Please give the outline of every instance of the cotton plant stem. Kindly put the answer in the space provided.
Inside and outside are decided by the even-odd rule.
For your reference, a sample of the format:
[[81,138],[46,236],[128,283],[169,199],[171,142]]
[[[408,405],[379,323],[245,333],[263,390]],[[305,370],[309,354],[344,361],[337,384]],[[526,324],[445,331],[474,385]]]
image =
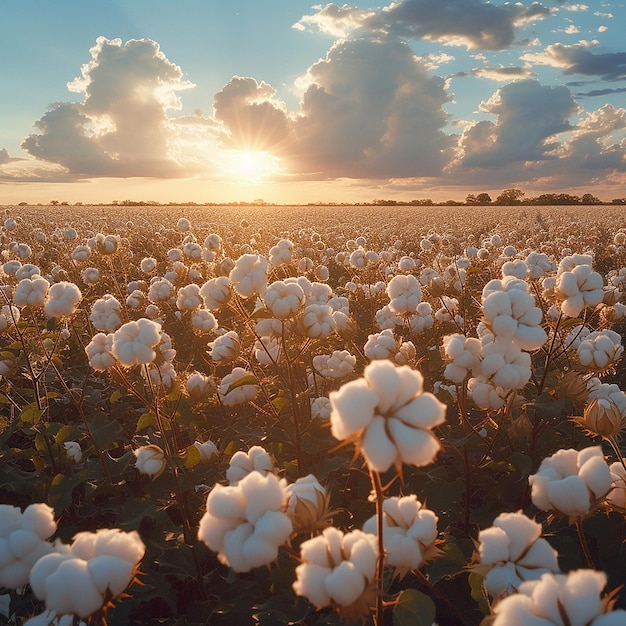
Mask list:
[[612,435],[606,438],[615,453],[625,471],[626,469],[626,462],[614,436]]
[[586,563],[588,568],[596,570],[596,566],[592,557],[589,546],[582,524],[582,520],[579,518],[577,518],[575,523],[579,539]]
[[384,583],[385,547],[384,546],[384,512],[383,507],[384,499],[382,486],[379,473],[370,468],[370,476],[376,499],[377,534],[378,546],[378,554],[376,570],[376,583],[377,587],[374,623],[378,626],[382,626],[383,622],[383,605]]

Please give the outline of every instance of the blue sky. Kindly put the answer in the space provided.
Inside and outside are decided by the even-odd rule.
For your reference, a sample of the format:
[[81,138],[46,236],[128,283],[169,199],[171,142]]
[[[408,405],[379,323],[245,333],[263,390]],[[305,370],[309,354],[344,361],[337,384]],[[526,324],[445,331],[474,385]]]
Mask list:
[[126,199],[168,201],[235,201],[262,198],[269,202],[367,201],[377,198],[463,198],[468,194],[518,187],[530,195],[546,192],[594,193],[604,199],[626,197],[626,45],[622,34],[626,18],[624,2],[521,1],[435,0],[360,1],[349,4],[314,4],[297,0],[166,0],[80,1],[3,0],[0,30],[0,202],[103,202]]

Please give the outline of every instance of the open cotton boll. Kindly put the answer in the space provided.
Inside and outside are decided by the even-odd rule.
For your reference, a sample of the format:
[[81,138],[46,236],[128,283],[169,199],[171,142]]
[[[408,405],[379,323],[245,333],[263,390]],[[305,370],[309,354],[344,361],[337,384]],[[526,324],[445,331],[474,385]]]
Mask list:
[[322,534],[300,544],[301,563],[296,568],[296,580],[293,584],[294,591],[297,595],[306,597],[317,607],[332,606],[343,611],[350,608],[349,614],[355,617],[361,617],[369,613],[369,609],[372,599],[369,589],[375,578],[377,557],[376,539],[373,535],[356,530],[346,534],[333,527],[328,527]]
[[263,295],[267,287],[267,273],[268,261],[263,257],[256,254],[244,254],[236,260],[233,268],[230,272],[229,277],[231,283],[237,294],[244,298],[249,298],[256,295]]
[[480,564],[474,569],[484,575],[486,589],[493,598],[517,589],[524,580],[536,580],[545,572],[559,573],[557,553],[541,535],[541,525],[527,517],[521,512],[500,514],[494,521],[494,526],[479,532],[479,552]]
[[495,617],[493,626],[526,626],[530,624],[544,626],[567,624],[574,626],[602,626],[625,623],[626,611],[621,610],[611,611],[612,605],[602,600],[600,595],[607,582],[606,573],[592,570],[574,570],[565,575],[561,574],[544,573],[539,580],[523,582],[520,586],[517,594],[511,595],[496,603],[494,610]]
[[68,317],[73,315],[82,297],[80,290],[73,282],[63,281],[51,285],[46,296],[44,306],[44,312],[49,318]]
[[420,465],[431,463],[440,447],[440,443],[430,430],[445,421],[445,406],[432,395],[422,390],[423,379],[421,374],[406,366],[395,367],[390,361],[382,360],[370,363],[365,369],[363,378],[348,382],[339,389],[328,394],[331,405],[331,432],[337,439],[345,439],[357,434],[359,438],[356,444],[372,468],[383,473],[393,464],[400,466],[403,462]]
[[24,585],[28,580],[31,569],[38,560],[53,550],[52,545],[46,541],[57,529],[53,511],[49,506],[43,503],[35,503],[28,506],[23,512],[18,508],[11,505],[0,505],[0,586],[15,589]]
[[285,479],[279,480],[273,473],[263,474],[253,471],[242,478],[237,484],[226,487],[216,484],[207,497],[206,511],[200,522],[198,538],[210,548],[218,553],[218,560],[239,572],[246,572],[256,567],[267,565],[277,558],[279,547],[287,541],[293,530],[291,518],[282,510],[287,499],[286,484]]
[[264,474],[274,472],[274,465],[271,457],[267,451],[260,446],[252,446],[247,453],[243,451],[237,451],[231,458],[229,467],[226,473],[226,477],[231,485],[238,483],[243,478],[251,472],[255,471]]
[[130,583],[134,575],[138,563],[145,551],[145,546],[135,531],[127,533],[118,529],[102,529],[94,533],[86,532],[76,534],[73,545],[55,544],[55,551],[38,560],[31,572],[30,583],[34,593],[41,600],[45,601],[47,609],[52,610],[59,614],[72,614],[85,618],[96,612],[112,599],[117,598]]
[[380,333],[370,334],[367,341],[364,346],[364,352],[366,357],[371,360],[378,359],[387,359],[393,357],[396,353],[398,347],[396,339],[393,334],[392,329],[388,328],[381,331]]
[[610,471],[599,445],[578,451],[574,450],[561,450],[543,460],[536,474],[529,476],[532,501],[539,508],[545,511],[556,511],[573,518],[582,517],[588,514],[596,504],[600,500],[609,492],[612,482]]
[[240,367],[235,367],[231,372],[223,378],[219,390],[222,403],[226,406],[232,406],[246,403],[253,399],[257,394],[259,389],[258,385],[254,384],[243,384],[229,391],[231,386],[249,376],[254,376],[251,372]]
[[125,323],[113,335],[111,351],[120,364],[126,367],[130,367],[134,365],[151,363],[157,357],[154,348],[161,342],[161,324],[145,318],[141,318],[138,320]]

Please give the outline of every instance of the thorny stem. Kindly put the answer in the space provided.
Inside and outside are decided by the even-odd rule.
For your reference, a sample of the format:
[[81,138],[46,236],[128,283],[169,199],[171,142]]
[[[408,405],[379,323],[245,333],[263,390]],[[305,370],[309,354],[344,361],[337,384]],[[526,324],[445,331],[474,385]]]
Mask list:
[[384,546],[384,512],[383,507],[384,499],[382,486],[379,473],[370,467],[370,476],[376,499],[377,532],[378,546],[378,553],[376,573],[377,594],[376,595],[376,609],[374,621],[376,626],[382,626],[383,622],[383,604],[384,582],[385,549]]

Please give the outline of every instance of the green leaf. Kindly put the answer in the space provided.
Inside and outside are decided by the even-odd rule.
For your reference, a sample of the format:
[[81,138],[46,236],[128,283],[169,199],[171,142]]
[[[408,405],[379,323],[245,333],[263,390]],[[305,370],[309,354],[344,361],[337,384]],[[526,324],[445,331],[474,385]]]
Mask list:
[[43,409],[38,408],[36,403],[32,403],[23,408],[21,414],[21,418],[23,422],[35,425],[39,423],[43,414]]
[[101,451],[115,446],[118,441],[126,441],[127,438],[123,429],[117,420],[113,416],[102,413],[95,413],[88,421],[91,432],[96,444]]
[[112,480],[118,480],[130,463],[130,462],[134,455],[132,451],[125,452],[125,454],[118,458],[112,458],[107,451],[103,456],[104,460]]
[[429,596],[422,592],[414,589],[406,589],[401,592],[393,611],[393,622],[394,626],[432,626],[436,615],[436,608],[434,602]]
[[146,412],[140,416],[135,429],[135,435],[147,428],[158,428],[155,414],[152,412]]
[[184,466],[187,468],[192,468],[200,464],[200,453],[197,447],[192,444],[186,450]]
[[468,580],[471,590],[471,596],[477,603],[484,615],[488,615],[491,613],[488,595],[484,583],[484,577],[478,574],[473,572],[469,574]]
[[73,425],[64,425],[58,432],[55,437],[55,443],[60,445],[67,441],[75,441],[80,437],[81,433],[77,427]]
[[72,493],[74,488],[84,480],[84,476],[80,474],[69,476],[60,473],[55,476],[50,486],[48,496],[48,504],[54,508],[55,512],[58,516],[71,506],[73,499]]
[[121,398],[123,394],[121,390],[118,389],[112,393],[108,401],[112,404],[114,403]]
[[227,390],[225,396],[233,390],[246,385],[254,385],[258,384],[257,378],[253,375],[247,375],[238,380],[230,385]]

